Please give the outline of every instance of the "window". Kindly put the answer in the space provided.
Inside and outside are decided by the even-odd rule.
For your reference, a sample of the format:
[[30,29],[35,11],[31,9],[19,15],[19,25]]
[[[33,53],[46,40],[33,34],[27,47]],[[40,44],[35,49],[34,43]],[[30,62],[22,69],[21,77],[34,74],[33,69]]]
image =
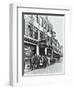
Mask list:
[[46,30],[46,21],[44,19],[44,27]]
[[25,35],[28,36],[28,28],[26,24],[25,29]]
[[34,27],[29,25],[28,28],[29,32],[28,30],[29,34],[29,37],[32,37],[33,39],[33,28],[31,27]]
[[49,32],[49,25],[48,23],[48,28],[47,32]]
[[40,26],[40,20],[37,14],[36,16],[36,21]]
[[38,24],[38,15],[36,15],[36,21]]
[[34,33],[33,31],[34,35],[34,39],[37,39],[38,41],[38,30],[35,26],[34,29]]
[[38,39],[38,31],[35,31],[34,34],[34,39]]
[[40,26],[42,26],[42,19],[41,15],[39,19],[40,23]]
[[42,32],[40,32],[40,38],[41,40],[44,39],[44,33]]
[[42,28],[43,26],[43,17],[42,19]]

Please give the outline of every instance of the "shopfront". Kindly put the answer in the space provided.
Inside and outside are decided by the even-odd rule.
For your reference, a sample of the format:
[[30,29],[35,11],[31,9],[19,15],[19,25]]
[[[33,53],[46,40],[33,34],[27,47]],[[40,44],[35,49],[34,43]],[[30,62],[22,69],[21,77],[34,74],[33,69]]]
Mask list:
[[30,71],[30,65],[32,56],[36,54],[36,45],[31,44],[27,43],[24,43],[24,72]]

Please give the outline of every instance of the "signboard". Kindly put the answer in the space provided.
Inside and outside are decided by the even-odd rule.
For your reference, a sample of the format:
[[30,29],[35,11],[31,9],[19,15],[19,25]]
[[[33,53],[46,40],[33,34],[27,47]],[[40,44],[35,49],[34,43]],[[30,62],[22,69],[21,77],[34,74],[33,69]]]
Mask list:
[[39,46],[42,47],[47,47],[46,40],[42,40],[39,42]]

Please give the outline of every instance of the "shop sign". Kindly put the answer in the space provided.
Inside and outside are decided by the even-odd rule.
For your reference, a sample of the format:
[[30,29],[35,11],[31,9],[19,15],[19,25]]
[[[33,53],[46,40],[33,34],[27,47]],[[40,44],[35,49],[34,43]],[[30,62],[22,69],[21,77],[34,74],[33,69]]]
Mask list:
[[41,45],[45,45],[44,46],[46,45],[46,40],[42,40],[38,43]]

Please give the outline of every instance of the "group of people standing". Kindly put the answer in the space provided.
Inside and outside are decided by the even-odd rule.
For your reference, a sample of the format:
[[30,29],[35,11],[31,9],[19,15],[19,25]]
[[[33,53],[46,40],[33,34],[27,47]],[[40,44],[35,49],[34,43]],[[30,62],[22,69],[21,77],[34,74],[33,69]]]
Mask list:
[[35,56],[34,54],[30,60],[30,68],[31,70],[36,69],[42,68],[43,67],[47,67],[47,65],[49,65],[48,59],[46,55],[39,55],[35,54]]

